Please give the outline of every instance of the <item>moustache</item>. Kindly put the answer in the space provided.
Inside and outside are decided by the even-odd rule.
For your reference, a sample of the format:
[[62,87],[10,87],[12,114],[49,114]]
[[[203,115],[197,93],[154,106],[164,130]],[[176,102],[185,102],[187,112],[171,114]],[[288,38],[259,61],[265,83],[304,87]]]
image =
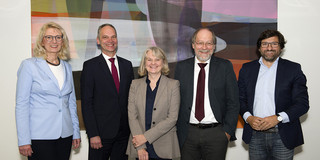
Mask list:
[[264,52],[275,52],[277,51],[272,49],[271,50],[267,50]]
[[209,52],[211,50],[205,50],[201,49],[203,50],[197,50],[200,52]]

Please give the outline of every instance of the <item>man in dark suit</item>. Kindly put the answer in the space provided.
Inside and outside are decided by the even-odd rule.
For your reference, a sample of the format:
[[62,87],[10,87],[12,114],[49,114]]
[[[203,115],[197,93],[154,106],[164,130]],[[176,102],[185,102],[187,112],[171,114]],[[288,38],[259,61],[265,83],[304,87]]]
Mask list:
[[227,149],[229,140],[236,140],[235,132],[239,110],[238,88],[235,74],[232,65],[230,61],[213,56],[216,44],[216,38],[214,32],[207,28],[199,28],[194,34],[192,38],[192,46],[195,52],[195,57],[177,63],[175,74],[175,78],[180,81],[180,90],[181,98],[180,109],[177,124],[177,130],[179,142],[181,150],[181,160],[198,160],[225,159]]
[[274,159],[293,159],[294,152],[294,148],[304,143],[299,117],[300,117],[308,111],[309,107],[308,94],[306,84],[306,78],[301,69],[300,64],[283,59],[279,57],[286,43],[284,37],[280,32],[273,30],[267,30],[262,32],[257,42],[257,49],[261,55],[260,59],[244,64],[240,72],[238,81],[240,97],[240,113],[245,122],[243,133],[243,139],[245,143],[249,144],[249,155],[250,159],[257,159],[261,160]]
[[102,54],[85,62],[83,66],[81,77],[81,89],[82,111],[84,122],[90,145],[89,148],[89,160],[96,160],[119,160],[128,159],[125,153],[130,132],[128,124],[128,116],[127,112],[128,98],[128,94],[131,82],[134,77],[133,70],[131,62],[116,55],[118,45],[116,29],[110,24],[103,24],[98,28],[97,43],[101,48]]

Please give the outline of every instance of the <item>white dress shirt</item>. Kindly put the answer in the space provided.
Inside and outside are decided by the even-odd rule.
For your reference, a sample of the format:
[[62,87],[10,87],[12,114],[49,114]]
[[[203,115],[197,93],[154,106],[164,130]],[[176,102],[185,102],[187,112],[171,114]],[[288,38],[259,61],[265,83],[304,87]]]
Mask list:
[[111,63],[109,59],[111,58],[115,58],[114,63],[115,63],[115,67],[116,67],[118,73],[119,81],[120,83],[120,75],[118,62],[116,54],[114,57],[110,57],[102,53],[102,54],[106,61],[109,68],[111,75],[112,73]]
[[209,73],[210,59],[206,61],[207,65],[204,67],[205,71],[205,83],[204,106],[205,117],[199,122],[196,118],[195,115],[195,110],[196,96],[197,88],[198,76],[201,68],[199,67],[198,63],[202,63],[195,57],[194,70],[194,81],[193,98],[193,102],[190,116],[190,120],[189,122],[193,124],[197,124],[199,123],[206,124],[217,123],[217,121],[214,116],[213,112],[211,108],[210,103],[208,89],[208,81]]

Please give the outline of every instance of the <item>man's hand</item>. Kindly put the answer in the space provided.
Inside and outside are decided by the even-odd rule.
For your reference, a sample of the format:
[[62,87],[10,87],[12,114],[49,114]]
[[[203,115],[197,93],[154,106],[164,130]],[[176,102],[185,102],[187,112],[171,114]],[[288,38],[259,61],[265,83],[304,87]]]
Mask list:
[[249,116],[246,121],[247,121],[250,126],[255,130],[259,130],[257,131],[261,130],[260,127],[260,126],[262,122],[262,118],[254,116]]
[[31,145],[22,145],[24,146],[19,146],[19,151],[21,155],[26,156],[27,156],[27,157],[32,155],[33,151],[32,150]]
[[229,142],[231,137],[227,132],[226,132],[225,133],[228,140]]
[[275,115],[267,117],[266,117],[262,119],[260,126],[260,130],[267,130],[271,128],[276,126],[279,122],[277,119],[277,116]]
[[81,140],[80,138],[78,139],[73,139],[72,143],[73,149],[75,149],[79,148]]
[[91,148],[95,149],[99,149],[103,147],[101,141],[101,140],[99,136],[94,136],[96,137],[91,137],[90,140],[90,144]]

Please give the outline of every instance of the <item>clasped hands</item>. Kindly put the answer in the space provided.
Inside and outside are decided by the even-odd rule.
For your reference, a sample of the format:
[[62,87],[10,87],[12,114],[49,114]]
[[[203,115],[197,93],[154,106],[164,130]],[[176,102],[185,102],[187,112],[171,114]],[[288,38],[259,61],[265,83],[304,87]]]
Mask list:
[[263,118],[254,116],[249,116],[246,121],[249,123],[249,124],[254,130],[261,131],[267,130],[277,125],[279,122],[276,115],[274,115],[267,117]]

